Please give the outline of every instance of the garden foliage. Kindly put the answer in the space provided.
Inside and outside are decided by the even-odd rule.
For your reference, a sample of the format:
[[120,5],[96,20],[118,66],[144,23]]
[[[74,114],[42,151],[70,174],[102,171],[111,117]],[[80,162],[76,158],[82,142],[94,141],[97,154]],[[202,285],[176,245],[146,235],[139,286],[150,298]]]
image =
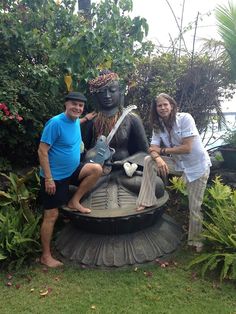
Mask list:
[[[88,88],[87,81],[96,75],[101,67],[111,67],[120,74],[129,72],[134,66],[135,60],[139,58],[144,52],[149,50],[149,44],[142,41],[148,30],[148,26],[144,18],[136,17],[132,18],[126,14],[132,10],[132,0],[122,0],[118,1],[106,0],[92,6],[91,16],[88,18],[82,14],[75,11],[76,0],[64,0],[60,1],[48,0],[33,1],[29,0],[5,0],[0,2],[0,99],[1,107],[6,106],[12,112],[19,115],[22,119],[8,119],[9,114],[0,109],[0,151],[4,153],[4,159],[22,165],[36,163],[38,158],[36,152],[39,138],[43,125],[49,118],[63,110],[64,95],[67,91],[64,81],[64,74],[71,73],[73,81],[73,89],[87,93]],[[5,163],[1,158],[0,163]]]
[[[228,186],[223,184],[220,177],[216,177],[213,181],[211,186],[207,187],[204,197],[203,205],[204,211],[204,219],[203,224],[204,228],[202,235],[205,243],[206,251],[202,253],[190,263],[189,268],[199,263],[201,266],[201,272],[203,277],[207,271],[208,272],[215,270],[219,273],[220,280],[227,278],[232,279],[236,279],[236,190],[234,190]],[[182,178],[174,178],[172,181],[172,189],[178,191],[186,199],[186,189],[184,189],[184,184]]]
[[212,112],[215,112],[219,122],[223,122],[223,117],[221,109],[221,100],[225,97],[232,98],[232,84],[229,73],[221,56],[216,55],[210,51],[207,52],[195,54],[193,58],[187,55],[181,55],[179,58],[174,52],[158,53],[155,56],[142,58],[138,63],[135,71],[130,78],[131,83],[127,101],[138,106],[139,111],[143,119],[148,135],[152,134],[151,133],[149,122],[149,109],[151,103],[159,93],[165,92],[173,96],[177,102],[179,111],[188,112],[194,117],[197,126],[200,133],[204,132],[207,128],[212,117]]
[[7,187],[6,191],[0,191],[0,262],[8,265],[8,266],[13,264],[19,266],[28,259],[33,257],[40,250],[39,237],[39,223],[41,215],[36,211],[39,186],[39,179],[37,174],[38,170],[37,169],[33,169],[24,176],[18,176],[12,172],[8,175],[1,173],[1,175],[5,178]]
[[226,58],[226,62],[227,62],[234,81],[236,80],[236,29],[235,25],[236,17],[236,5],[232,2],[234,1],[228,1],[228,5],[218,5],[216,9],[216,13],[215,13],[217,21],[218,27],[218,31],[223,41],[224,48],[224,53]]
[[[21,165],[27,163],[31,165],[38,162],[36,152],[41,131],[44,124],[49,118],[63,110],[63,98],[67,90],[64,80],[65,75],[72,78],[72,89],[84,92],[89,98],[87,110],[95,109],[88,91],[88,80],[95,77],[101,69],[107,68],[117,72],[125,86],[128,86],[126,103],[137,105],[149,137],[151,131],[147,122],[149,113],[150,103],[159,92],[167,92],[176,98],[181,110],[190,112],[195,119],[199,130],[203,131],[207,126],[213,110],[220,116],[220,99],[226,95],[231,95],[229,71],[221,57],[209,51],[199,55],[191,53],[182,54],[173,47],[167,51],[158,51],[153,55],[154,44],[144,39],[148,32],[148,25],[145,19],[139,16],[132,18],[129,14],[132,10],[133,0],[106,0],[92,4],[90,14],[76,13],[75,8],[76,0],[41,0],[37,1],[25,0],[5,0],[0,2],[0,39],[1,43],[0,60],[0,150],[5,155],[0,157],[0,167],[10,168],[9,162]],[[10,110],[4,111],[6,107]]]

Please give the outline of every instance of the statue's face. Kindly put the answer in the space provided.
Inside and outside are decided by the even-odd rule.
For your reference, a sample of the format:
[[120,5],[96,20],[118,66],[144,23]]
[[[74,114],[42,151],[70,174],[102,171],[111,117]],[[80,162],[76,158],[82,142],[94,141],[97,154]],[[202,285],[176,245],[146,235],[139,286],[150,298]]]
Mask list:
[[110,84],[104,87],[101,87],[95,95],[97,101],[99,106],[99,109],[104,110],[104,111],[112,109],[119,106],[120,104],[120,90],[118,81],[112,81]]

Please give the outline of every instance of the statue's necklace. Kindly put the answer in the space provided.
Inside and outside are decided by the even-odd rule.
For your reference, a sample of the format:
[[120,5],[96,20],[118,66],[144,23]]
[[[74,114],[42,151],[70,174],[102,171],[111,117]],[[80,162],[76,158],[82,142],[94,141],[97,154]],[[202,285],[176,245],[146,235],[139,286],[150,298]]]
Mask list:
[[94,123],[95,133],[96,138],[97,138],[101,135],[103,135],[107,136],[110,132],[114,126],[118,119],[120,115],[120,112],[118,112],[114,115],[110,117],[101,112],[97,114],[97,116]]

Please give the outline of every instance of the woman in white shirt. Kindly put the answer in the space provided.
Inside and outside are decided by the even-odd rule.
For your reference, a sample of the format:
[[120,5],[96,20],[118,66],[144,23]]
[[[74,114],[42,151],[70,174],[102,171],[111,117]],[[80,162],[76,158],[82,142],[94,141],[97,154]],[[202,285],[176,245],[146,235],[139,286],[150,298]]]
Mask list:
[[151,117],[150,122],[153,129],[151,144],[149,150],[150,155],[145,158],[142,184],[137,201],[137,211],[143,210],[147,207],[154,206],[157,202],[155,195],[155,187],[154,185],[156,173],[165,178],[168,173],[175,174],[181,174],[185,180],[187,187],[190,215],[189,221],[188,244],[196,248],[196,251],[201,251],[202,247],[202,243],[200,238],[200,234],[202,230],[202,218],[201,207],[206,186],[209,175],[211,163],[209,156],[203,145],[193,117],[187,113],[177,113],[177,104],[173,98],[166,94],[162,93],[156,97],[151,109]]

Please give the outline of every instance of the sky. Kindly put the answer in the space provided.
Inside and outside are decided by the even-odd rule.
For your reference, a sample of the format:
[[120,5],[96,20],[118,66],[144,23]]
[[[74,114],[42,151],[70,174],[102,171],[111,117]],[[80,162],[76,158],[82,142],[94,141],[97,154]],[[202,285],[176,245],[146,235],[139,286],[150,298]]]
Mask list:
[[[187,26],[190,23],[194,25],[198,12],[199,14],[198,26],[196,36],[199,47],[203,38],[219,38],[217,31],[216,22],[214,14],[214,10],[217,5],[226,5],[228,0],[167,0],[133,0],[133,16],[139,15],[146,18],[149,25],[149,31],[148,38],[155,42],[157,44],[161,44],[165,46],[169,46],[170,34],[172,38],[176,38],[179,33],[179,31],[173,15],[167,1],[170,4],[180,24],[183,5],[184,2],[183,27]],[[191,48],[194,34],[194,30],[185,33],[187,45]]]

